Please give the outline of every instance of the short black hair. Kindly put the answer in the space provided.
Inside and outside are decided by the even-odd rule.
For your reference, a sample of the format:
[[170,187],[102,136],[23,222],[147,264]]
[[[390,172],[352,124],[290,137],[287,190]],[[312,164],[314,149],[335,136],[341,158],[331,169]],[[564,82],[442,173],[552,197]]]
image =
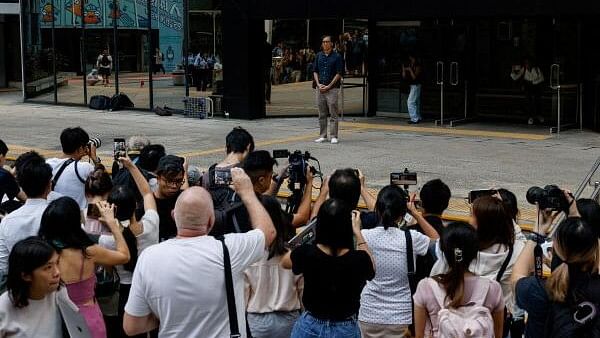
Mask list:
[[435,179],[429,181],[425,183],[421,189],[420,193],[420,197],[423,207],[427,213],[429,213],[441,215],[446,208],[447,210],[451,196],[451,192],[448,186],[444,182],[439,179]]
[[328,183],[329,191],[330,198],[343,200],[352,210],[356,209],[360,197],[361,185],[359,178],[354,170],[350,168],[336,170],[330,178]]
[[4,141],[1,138],[0,141],[0,155],[5,156],[8,152],[8,148]]
[[128,187],[124,185],[118,185],[113,188],[107,200],[110,203],[114,204],[116,208],[116,212],[115,216],[119,221],[123,221],[130,220],[134,214],[136,209],[136,197],[134,192]]
[[60,136],[60,140],[62,148],[63,153],[68,154],[73,153],[83,146],[87,146],[89,139],[89,135],[85,130],[80,127],[75,127],[73,128],[67,128],[63,130]]
[[315,238],[315,243],[326,245],[330,247],[336,257],[339,250],[345,248],[350,250],[354,249],[352,223],[351,216],[352,210],[348,204],[342,200],[333,198],[326,200],[320,208],[317,216]]
[[160,159],[166,155],[165,146],[158,144],[152,144],[144,147],[140,152],[138,163],[141,168],[147,171],[154,172],[157,170]]
[[263,150],[258,150],[250,153],[244,161],[242,167],[253,183],[261,176],[263,176],[269,172],[272,172],[274,165],[278,163],[272,157],[269,151]]
[[173,155],[166,155],[159,160],[157,171],[156,170],[157,175],[165,177],[172,177],[184,172],[184,166],[183,168],[184,158]]
[[45,241],[36,236],[32,236],[17,242],[13,247],[9,255],[8,260],[7,290],[12,304],[17,308],[23,308],[29,305],[30,289],[31,285],[23,279],[23,274],[32,274],[34,270],[47,264],[55,252],[55,249]]
[[250,146],[249,150],[250,152],[254,151],[255,144],[252,135],[245,129],[241,127],[235,127],[226,137],[226,153],[243,153]]
[[44,194],[52,178],[52,168],[46,163],[44,158],[36,152],[30,151],[19,156],[15,162],[16,174],[16,179],[24,193],[30,198],[40,197]]

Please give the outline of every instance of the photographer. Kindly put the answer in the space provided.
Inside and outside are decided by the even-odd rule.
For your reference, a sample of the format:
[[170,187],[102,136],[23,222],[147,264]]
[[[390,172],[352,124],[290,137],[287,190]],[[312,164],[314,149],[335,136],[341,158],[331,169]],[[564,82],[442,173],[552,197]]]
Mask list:
[[[511,286],[511,276],[513,267],[525,245],[524,241],[515,239],[515,232],[512,217],[507,212],[501,200],[494,196],[483,196],[476,199],[472,206],[471,225],[476,229],[479,249],[478,259],[473,261],[469,269],[475,275],[499,282],[501,286],[505,305],[509,316],[513,308],[514,300],[513,290]],[[434,265],[430,275],[433,276],[448,272],[447,258],[443,255],[438,244],[436,250],[438,259]],[[510,322],[506,321],[505,332],[509,328]]]
[[210,188],[214,188],[214,174],[215,168],[224,169],[230,169],[234,167],[238,167],[241,162],[243,162],[250,152],[254,151],[254,140],[252,136],[248,131],[241,127],[235,127],[226,137],[226,156],[224,160],[211,166],[205,173],[202,180],[202,186],[210,192]]
[[[362,335],[365,338],[375,337],[402,336],[410,324],[414,324],[411,311],[411,289],[409,284],[407,251],[408,245],[407,238],[411,239],[413,263],[417,257],[427,254],[431,239],[414,230],[402,230],[398,225],[403,219],[407,211],[408,195],[403,189],[395,185],[389,185],[380,190],[375,207],[378,220],[377,227],[370,229],[363,229],[362,233],[373,255],[376,266],[377,273],[373,279],[367,283],[361,294],[361,305],[358,317]],[[404,232],[410,231],[410,237]]]
[[154,193],[154,197],[156,201],[157,210],[160,218],[159,233],[159,240],[164,241],[176,236],[177,230],[172,214],[177,199],[183,190],[188,189],[188,184],[186,178],[187,164],[184,158],[172,155],[168,155],[161,158],[158,164],[157,173],[158,188]]
[[534,263],[539,244],[545,241],[559,212],[548,209],[538,209],[538,222],[534,225],[533,235],[527,243],[514,268],[512,278],[517,304],[529,313],[525,331],[527,337],[600,337],[600,321],[596,312],[591,312],[600,302],[600,278],[598,274],[598,237],[592,226],[586,223],[580,216],[572,196],[565,191],[565,197],[569,204],[568,217],[559,224],[553,235],[553,253],[557,261],[549,279],[543,280],[531,274],[535,267]]
[[[444,227],[442,219],[442,214],[448,207],[451,196],[451,192],[449,188],[444,182],[439,179],[435,179],[429,181],[424,184],[419,193],[420,201],[421,201],[422,213],[418,213],[414,203],[409,206],[409,210],[416,219],[417,223],[417,230],[431,237],[432,234],[425,233],[424,230],[429,227],[433,227],[437,233],[438,237],[441,236]],[[415,202],[415,196],[413,195],[410,202]]]
[[311,219],[317,216],[321,205],[328,199],[338,199],[342,200],[353,210],[357,208],[358,202],[362,194],[366,201],[370,195],[364,186],[364,180],[361,180],[354,169],[347,168],[345,169],[337,169],[332,175],[325,179],[321,187],[320,193],[313,205],[313,209],[311,215]]
[[[87,177],[95,170],[93,166],[101,162],[96,154],[96,148],[99,142],[90,142],[90,138],[86,131],[79,127],[67,128],[62,131],[60,138],[63,154],[63,158],[52,158],[45,161],[52,167],[53,181],[53,190],[65,196],[69,196],[75,200],[83,211],[87,205],[84,188]],[[94,165],[80,161],[84,156],[89,156]]]
[[4,217],[0,223],[0,289],[3,289],[6,281],[5,277],[8,271],[8,260],[9,254],[16,242],[30,236],[37,235],[40,225],[42,215],[48,204],[47,198],[51,189],[51,184],[52,170],[43,157],[32,151],[23,154],[17,158],[16,165],[17,180],[27,197],[25,204],[23,206]]
[[[303,244],[284,256],[281,263],[284,268],[292,269],[295,274],[304,276],[305,286],[302,300],[305,310],[294,326],[291,338],[312,337],[360,337],[360,331],[356,317],[360,306],[360,295],[367,281],[375,277],[375,264],[366,241],[361,232],[360,214],[344,201],[332,198],[326,201],[320,209],[317,218],[315,244]],[[353,174],[357,182],[359,178]],[[356,248],[354,241],[356,237]]]

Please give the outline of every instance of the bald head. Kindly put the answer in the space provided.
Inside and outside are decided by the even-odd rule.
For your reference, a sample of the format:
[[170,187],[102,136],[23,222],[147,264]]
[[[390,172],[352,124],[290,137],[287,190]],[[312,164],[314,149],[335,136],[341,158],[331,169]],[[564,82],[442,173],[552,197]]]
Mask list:
[[199,187],[191,187],[182,192],[176,202],[173,215],[179,233],[184,229],[199,232],[201,236],[209,233],[213,225],[214,221],[214,214],[212,198],[210,194],[203,188]]

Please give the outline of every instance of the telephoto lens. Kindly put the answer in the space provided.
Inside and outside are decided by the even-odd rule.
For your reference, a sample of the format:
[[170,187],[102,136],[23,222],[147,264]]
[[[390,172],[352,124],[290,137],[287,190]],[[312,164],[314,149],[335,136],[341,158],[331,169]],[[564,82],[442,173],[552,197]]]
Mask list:
[[90,145],[94,144],[95,148],[100,148],[102,143],[100,139],[101,138],[90,138],[90,139],[88,143]]

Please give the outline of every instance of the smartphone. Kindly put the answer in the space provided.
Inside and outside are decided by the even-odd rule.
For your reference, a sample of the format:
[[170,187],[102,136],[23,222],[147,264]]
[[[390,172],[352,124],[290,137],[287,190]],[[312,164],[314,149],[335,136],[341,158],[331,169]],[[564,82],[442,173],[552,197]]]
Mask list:
[[99,219],[101,216],[100,212],[96,204],[89,203],[87,208],[86,217],[84,228],[85,232],[96,235],[107,234],[111,234],[110,229],[102,222]]
[[391,173],[390,174],[390,184],[393,185],[401,186],[410,185],[417,185],[417,173],[415,172],[393,172]]
[[113,157],[116,162],[119,158],[124,157],[127,155],[126,148],[126,142],[124,138],[115,138],[113,144]]
[[476,199],[481,197],[484,196],[491,196],[497,194],[497,190],[493,189],[481,189],[479,190],[473,190],[469,192],[468,199],[469,204],[472,204]]
[[288,150],[286,149],[281,149],[277,150],[273,150],[273,158],[288,158],[288,157],[290,154]]
[[228,186],[232,184],[231,168],[224,169],[222,168],[215,168],[214,175],[214,183],[215,185],[224,186]]

